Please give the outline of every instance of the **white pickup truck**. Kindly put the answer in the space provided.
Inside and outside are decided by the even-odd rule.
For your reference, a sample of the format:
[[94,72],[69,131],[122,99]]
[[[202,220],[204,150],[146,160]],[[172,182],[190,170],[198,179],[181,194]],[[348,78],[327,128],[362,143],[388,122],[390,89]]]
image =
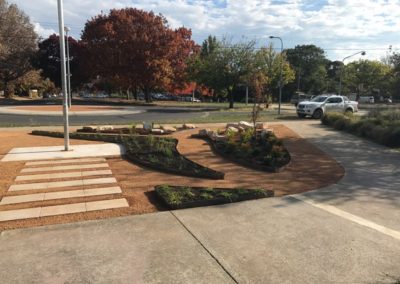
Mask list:
[[298,104],[296,109],[298,117],[303,118],[307,116],[311,116],[313,118],[320,119],[325,113],[330,112],[351,112],[353,113],[358,111],[358,102],[354,101],[350,101],[347,97],[343,96],[333,95],[320,95],[315,97],[311,100],[302,102]]

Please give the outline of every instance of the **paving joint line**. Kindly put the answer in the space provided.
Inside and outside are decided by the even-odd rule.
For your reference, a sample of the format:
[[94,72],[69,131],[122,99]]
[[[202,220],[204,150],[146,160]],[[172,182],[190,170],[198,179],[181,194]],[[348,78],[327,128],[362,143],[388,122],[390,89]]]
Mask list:
[[175,214],[171,211],[169,211],[171,214],[186,231],[194,238],[197,242],[209,255],[220,267],[229,277],[233,282],[239,284],[239,283],[236,279],[220,261],[194,234]]
[[355,215],[329,204],[324,204],[314,200],[311,198],[301,195],[292,195],[290,197],[324,211],[337,216],[346,220],[350,221],[378,232],[391,237],[395,239],[400,241],[400,232],[386,227],[373,222],[359,216]]

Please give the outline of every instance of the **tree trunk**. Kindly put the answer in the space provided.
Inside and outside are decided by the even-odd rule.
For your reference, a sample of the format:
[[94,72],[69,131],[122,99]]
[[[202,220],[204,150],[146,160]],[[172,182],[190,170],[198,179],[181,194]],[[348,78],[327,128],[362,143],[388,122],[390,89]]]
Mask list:
[[135,100],[137,101],[138,99],[138,91],[136,86],[133,90],[133,95]]
[[147,103],[153,102],[152,101],[152,100],[150,92],[148,88],[146,87],[145,86],[144,91],[145,99]]
[[5,98],[11,98],[14,94],[13,90],[9,87],[8,80],[4,80],[4,94]]
[[229,104],[229,108],[232,109],[234,108],[234,102],[233,93],[233,89],[231,92],[228,88],[228,94]]

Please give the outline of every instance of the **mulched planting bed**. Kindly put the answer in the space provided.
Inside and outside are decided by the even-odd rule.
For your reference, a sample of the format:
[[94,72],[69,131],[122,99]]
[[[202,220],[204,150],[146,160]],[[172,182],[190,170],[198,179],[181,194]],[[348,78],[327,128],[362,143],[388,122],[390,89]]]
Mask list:
[[171,209],[179,209],[196,207],[213,205],[229,203],[242,201],[263,198],[274,196],[274,192],[270,190],[256,189],[251,189],[235,188],[231,189],[221,188],[215,188],[180,186],[160,185],[155,187],[155,190],[160,199]]
[[[266,133],[262,136],[258,135],[254,137],[253,129],[249,129],[242,132],[231,132],[227,131],[225,134],[226,138],[225,140],[218,140],[206,139],[210,144],[214,152],[230,160],[243,166],[262,171],[278,172],[286,167],[289,163],[291,158],[289,152],[284,146],[282,141],[276,137],[273,132]],[[197,135],[192,135],[193,138],[201,138]]]
[[[124,145],[126,149],[126,155],[131,161],[140,165],[164,172],[180,175],[194,177],[212,179],[224,179],[224,173],[213,170],[196,163],[186,158],[179,153],[176,148],[178,140],[173,138],[149,136],[131,135],[116,135],[98,134],[76,133],[70,133],[70,138],[75,139],[80,139],[100,141],[115,143],[120,143]],[[63,133],[59,132],[41,131],[32,131],[32,135],[41,135],[55,137],[63,137]]]

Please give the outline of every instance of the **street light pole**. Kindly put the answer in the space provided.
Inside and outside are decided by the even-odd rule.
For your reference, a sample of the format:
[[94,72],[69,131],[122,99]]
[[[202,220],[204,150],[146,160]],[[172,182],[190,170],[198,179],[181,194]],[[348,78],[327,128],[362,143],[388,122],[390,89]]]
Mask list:
[[280,71],[279,88],[279,98],[278,115],[282,114],[281,113],[281,109],[282,97],[282,81],[283,63],[283,41],[281,37],[273,36],[268,37],[271,39],[279,39],[281,43],[281,54]]
[[63,11],[63,4],[62,0],[58,0],[58,9],[59,31],[60,46],[61,64],[62,83],[63,103],[63,109],[64,131],[64,141],[65,151],[69,151],[69,130],[68,109],[67,104],[66,79],[66,71],[65,48],[64,26]]
[[68,33],[70,30],[70,28],[66,27],[64,27],[65,32],[66,36],[66,44],[67,62],[67,85],[68,103],[68,108],[71,108],[72,102],[72,94],[70,78],[71,77],[70,66],[70,61],[69,46]]
[[340,69],[339,84],[339,95],[342,95],[342,72],[344,68],[345,64],[344,66],[344,61],[349,58],[354,56],[360,54],[363,56],[367,53],[364,51],[360,51],[358,52],[357,52],[353,54],[343,58],[342,63],[342,65]]

